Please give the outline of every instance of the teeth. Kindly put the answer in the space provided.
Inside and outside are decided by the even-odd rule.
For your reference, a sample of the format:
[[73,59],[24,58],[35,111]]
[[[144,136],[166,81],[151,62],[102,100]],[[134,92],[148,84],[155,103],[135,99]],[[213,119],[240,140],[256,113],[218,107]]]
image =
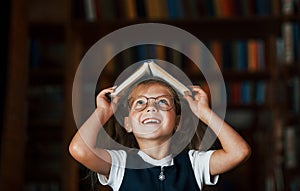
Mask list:
[[145,119],[143,122],[143,124],[148,124],[152,123],[156,124],[160,123],[160,121],[156,119]]

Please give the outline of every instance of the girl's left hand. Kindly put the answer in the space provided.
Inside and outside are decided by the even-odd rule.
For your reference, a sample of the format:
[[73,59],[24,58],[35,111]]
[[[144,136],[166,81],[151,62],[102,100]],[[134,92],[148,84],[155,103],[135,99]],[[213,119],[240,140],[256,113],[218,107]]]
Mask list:
[[199,86],[191,86],[191,88],[194,93],[194,99],[187,91],[184,96],[184,97],[188,102],[191,109],[193,113],[201,119],[202,119],[207,116],[210,112],[208,97],[205,91]]

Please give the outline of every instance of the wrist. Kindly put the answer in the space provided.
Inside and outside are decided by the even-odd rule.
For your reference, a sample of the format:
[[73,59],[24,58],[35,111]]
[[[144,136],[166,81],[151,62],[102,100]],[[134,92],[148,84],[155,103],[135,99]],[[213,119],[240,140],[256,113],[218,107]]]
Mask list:
[[95,109],[95,113],[97,117],[102,124],[106,123],[112,115],[112,113],[108,110],[104,108],[98,107]]
[[202,121],[207,125],[209,124],[209,122],[211,119],[213,112],[210,108],[204,108],[206,109],[201,109],[201,110],[198,115],[198,118]]

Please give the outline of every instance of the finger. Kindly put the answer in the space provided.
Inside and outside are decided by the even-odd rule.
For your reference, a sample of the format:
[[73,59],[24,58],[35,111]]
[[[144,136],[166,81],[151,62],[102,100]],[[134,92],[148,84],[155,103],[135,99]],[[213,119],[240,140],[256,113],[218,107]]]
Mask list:
[[202,96],[207,96],[206,92],[199,86],[193,86],[192,89],[193,92],[195,92],[195,94],[198,94]]
[[186,91],[183,97],[190,103],[193,101],[193,98],[189,91]]
[[104,94],[110,94],[114,92],[115,90],[112,88],[106,88],[108,89],[103,89],[98,95],[98,96],[102,96],[102,97],[106,95]]
[[117,105],[118,101],[119,103],[120,97],[121,96],[114,96],[112,99],[112,104]]

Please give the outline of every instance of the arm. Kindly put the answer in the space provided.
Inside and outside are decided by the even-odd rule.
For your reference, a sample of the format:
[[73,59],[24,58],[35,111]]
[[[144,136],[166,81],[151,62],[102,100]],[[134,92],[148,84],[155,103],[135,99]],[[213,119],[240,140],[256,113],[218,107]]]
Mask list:
[[73,158],[91,170],[107,176],[109,175],[111,164],[111,158],[109,154],[106,150],[99,148],[93,147],[96,145],[97,137],[99,131],[103,124],[105,124],[113,114],[115,106],[118,100],[117,98],[110,103],[105,96],[106,93],[112,93],[114,90],[114,88],[110,88],[102,91],[98,94],[96,102],[97,102],[97,107],[95,111],[83,125],[79,129],[76,133],[71,142],[69,146],[69,151]]
[[188,102],[193,113],[201,120],[211,128],[218,137],[222,145],[222,149],[216,150],[212,155],[210,161],[210,174],[215,175],[223,173],[232,169],[248,159],[250,155],[251,151],[250,147],[244,139],[229,125],[224,121],[215,113],[209,108],[207,94],[198,86],[193,86],[192,89],[195,93],[194,100],[190,95],[186,94],[184,97]]

